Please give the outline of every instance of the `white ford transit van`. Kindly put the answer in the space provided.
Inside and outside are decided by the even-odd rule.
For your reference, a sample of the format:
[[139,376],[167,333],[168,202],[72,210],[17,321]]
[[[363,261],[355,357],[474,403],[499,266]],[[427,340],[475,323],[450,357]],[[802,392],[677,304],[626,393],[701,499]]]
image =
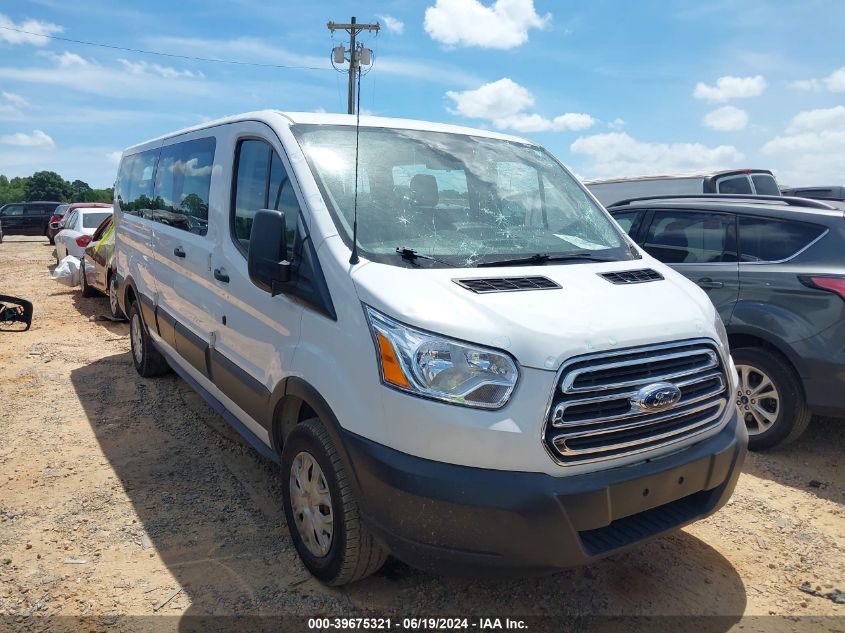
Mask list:
[[142,377],[175,370],[259,450],[282,465],[285,515],[294,544],[310,573],[329,585],[351,582],[377,571],[389,553],[421,569],[460,572],[508,569],[531,574],[592,561],[711,514],[733,493],[748,439],[733,402],[738,385],[723,326],[705,292],[637,248],[579,182],[549,153],[529,141],[485,131],[407,120],[352,116],[265,111],[219,120],[143,143],[123,152],[115,198],[118,299],[129,318],[133,361]]

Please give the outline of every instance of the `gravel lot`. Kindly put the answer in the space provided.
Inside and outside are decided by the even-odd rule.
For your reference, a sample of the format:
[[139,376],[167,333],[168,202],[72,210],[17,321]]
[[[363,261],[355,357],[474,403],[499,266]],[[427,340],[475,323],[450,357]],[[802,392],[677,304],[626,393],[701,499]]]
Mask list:
[[[173,375],[145,381],[137,376],[131,363],[127,325],[94,320],[108,311],[106,298],[88,298],[51,280],[52,247],[38,238],[9,238],[0,247],[0,292],[30,299],[35,305],[35,320],[29,333],[0,333],[0,616],[5,625],[35,630],[72,629],[74,621],[59,616],[94,616],[90,630],[179,630],[179,618],[160,616],[190,614],[265,615],[269,614],[348,615],[388,612],[401,615],[721,615],[719,630],[743,626],[742,615],[812,616],[822,630],[843,630],[845,606],[823,595],[835,588],[845,590],[845,469],[841,457],[845,439],[845,420],[816,420],[801,440],[781,451],[750,455],[731,503],[717,515],[675,534],[587,568],[569,570],[551,577],[496,582],[430,576],[393,561],[377,576],[343,589],[329,589],[312,580],[296,558],[281,508],[281,482],[274,466],[260,459],[185,383]],[[761,629],[792,619],[747,619]],[[153,616],[143,620],[119,619],[125,614]],[[799,589],[806,582],[821,595],[811,595]]]

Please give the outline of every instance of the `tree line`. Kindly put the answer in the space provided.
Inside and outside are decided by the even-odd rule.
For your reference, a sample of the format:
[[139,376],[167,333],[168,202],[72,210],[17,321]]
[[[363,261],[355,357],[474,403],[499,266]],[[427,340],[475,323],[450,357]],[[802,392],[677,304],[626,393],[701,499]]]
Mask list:
[[8,178],[4,175],[0,175],[0,205],[15,202],[44,200],[70,203],[75,202],[113,202],[113,188],[101,189],[93,188],[83,181],[78,179],[71,182],[66,180],[57,173],[50,171],[37,171],[32,176]]

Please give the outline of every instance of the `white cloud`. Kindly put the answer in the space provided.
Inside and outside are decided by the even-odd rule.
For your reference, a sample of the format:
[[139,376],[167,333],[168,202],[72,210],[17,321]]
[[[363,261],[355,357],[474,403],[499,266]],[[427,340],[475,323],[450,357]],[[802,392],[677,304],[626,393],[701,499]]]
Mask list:
[[658,143],[640,142],[624,132],[611,132],[578,138],[569,146],[572,152],[585,155],[590,161],[583,170],[590,178],[596,178],[651,175],[665,173],[682,173],[694,171],[719,169],[731,167],[744,157],[734,146],[726,145],[711,147],[698,143]]
[[778,178],[784,183],[798,186],[803,185],[838,184],[845,172],[845,106],[840,105],[827,109],[819,109],[801,112],[794,116],[783,134],[777,136],[766,143],[762,149],[762,154],[781,161]]
[[804,80],[787,81],[787,87],[794,90],[809,92],[819,92],[823,90],[823,83],[816,79],[808,79]]
[[828,90],[832,92],[845,92],[845,66],[844,66],[832,72],[824,81]]
[[710,85],[700,82],[695,86],[693,96],[697,99],[701,99],[713,102],[725,102],[733,99],[755,97],[760,95],[765,91],[767,84],[762,74],[750,77],[744,77],[724,76],[717,79],[715,85]]
[[528,39],[529,29],[534,28],[542,29],[552,20],[550,12],[541,17],[535,10],[533,0],[497,0],[489,6],[477,0],[436,0],[435,5],[427,8],[425,13],[424,28],[431,38],[448,46],[460,45],[474,47],[502,49],[512,49],[525,43]]
[[19,120],[24,118],[23,108],[27,107],[29,104],[27,100],[19,95],[10,92],[2,91],[0,94],[0,119],[7,120]]
[[469,118],[484,119],[492,122],[497,129],[511,129],[523,132],[554,131],[577,131],[587,129],[596,123],[596,119],[585,113],[566,113],[549,119],[538,114],[525,112],[535,104],[535,98],[527,89],[508,78],[503,78],[497,81],[485,84],[476,89],[463,91],[447,91],[446,96],[454,102],[455,108],[452,112]]
[[106,66],[74,53],[66,52],[60,55],[44,52],[38,56],[48,60],[49,66],[22,66],[18,65],[0,66],[0,79],[54,86],[109,97],[119,94],[123,97],[130,97],[157,100],[163,94],[172,95],[209,96],[217,93],[220,89],[196,76],[188,76],[181,74],[167,76],[167,69],[140,66],[131,71],[123,64],[119,66]]
[[626,124],[625,120],[617,117],[617,118],[607,124],[609,128],[618,131],[622,130]]
[[111,165],[115,166],[119,165],[122,155],[122,151],[114,151],[106,152],[105,155],[106,158]]
[[29,102],[23,97],[17,94],[9,92],[3,91],[0,94],[4,100],[8,102],[11,105],[16,107],[21,108],[28,106]]
[[793,117],[786,131],[791,134],[798,133],[805,131],[823,131],[831,129],[845,129],[845,106],[840,105],[827,109],[818,109],[801,112]]
[[52,138],[41,130],[36,129],[30,134],[20,132],[13,134],[0,136],[0,144],[10,145],[24,147],[35,147],[54,148],[55,144]]
[[[43,46],[50,41],[45,37],[41,37],[38,35],[51,35],[57,33],[63,32],[63,27],[52,23],[31,19],[25,20],[17,24],[4,14],[0,14],[0,27],[5,27],[0,30],[0,41],[12,44],[28,44],[38,46]],[[18,31],[12,31],[6,29],[18,29]]]
[[787,82],[787,86],[792,89],[802,91],[820,92],[826,89],[831,92],[845,92],[845,66],[835,70],[829,75],[823,79],[812,78]]
[[145,73],[154,73],[166,78],[175,78],[179,77],[196,78],[206,78],[202,72],[195,72],[185,69],[181,70],[157,64],[150,64],[144,61],[136,62],[132,62],[126,59],[120,58],[117,61],[127,70],[131,73],[137,75],[141,75]]
[[732,106],[725,106],[709,112],[704,118],[703,121],[706,126],[717,131],[737,131],[745,129],[748,123],[749,118],[747,112],[739,108]]
[[388,15],[377,15],[378,19],[383,23],[388,32],[399,35],[403,33],[404,29],[404,22],[398,19]]

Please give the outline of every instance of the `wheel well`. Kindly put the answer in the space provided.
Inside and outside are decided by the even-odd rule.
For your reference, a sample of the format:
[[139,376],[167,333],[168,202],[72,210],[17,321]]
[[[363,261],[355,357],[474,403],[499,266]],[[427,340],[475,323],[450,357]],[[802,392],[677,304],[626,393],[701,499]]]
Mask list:
[[136,301],[136,297],[135,292],[131,284],[126,284],[125,301],[124,303],[127,308],[127,315],[128,313],[128,308]]
[[296,396],[288,395],[277,405],[276,413],[273,420],[272,439],[276,449],[280,454],[285,439],[295,426],[307,419],[319,416],[309,404],[302,399]]
[[[729,334],[729,343],[731,350],[740,348],[755,347],[764,349],[779,356],[783,361],[796,375],[800,375],[795,365],[788,356],[775,345],[768,341],[755,335],[747,334]],[[799,380],[801,384],[803,389],[803,382]]]

